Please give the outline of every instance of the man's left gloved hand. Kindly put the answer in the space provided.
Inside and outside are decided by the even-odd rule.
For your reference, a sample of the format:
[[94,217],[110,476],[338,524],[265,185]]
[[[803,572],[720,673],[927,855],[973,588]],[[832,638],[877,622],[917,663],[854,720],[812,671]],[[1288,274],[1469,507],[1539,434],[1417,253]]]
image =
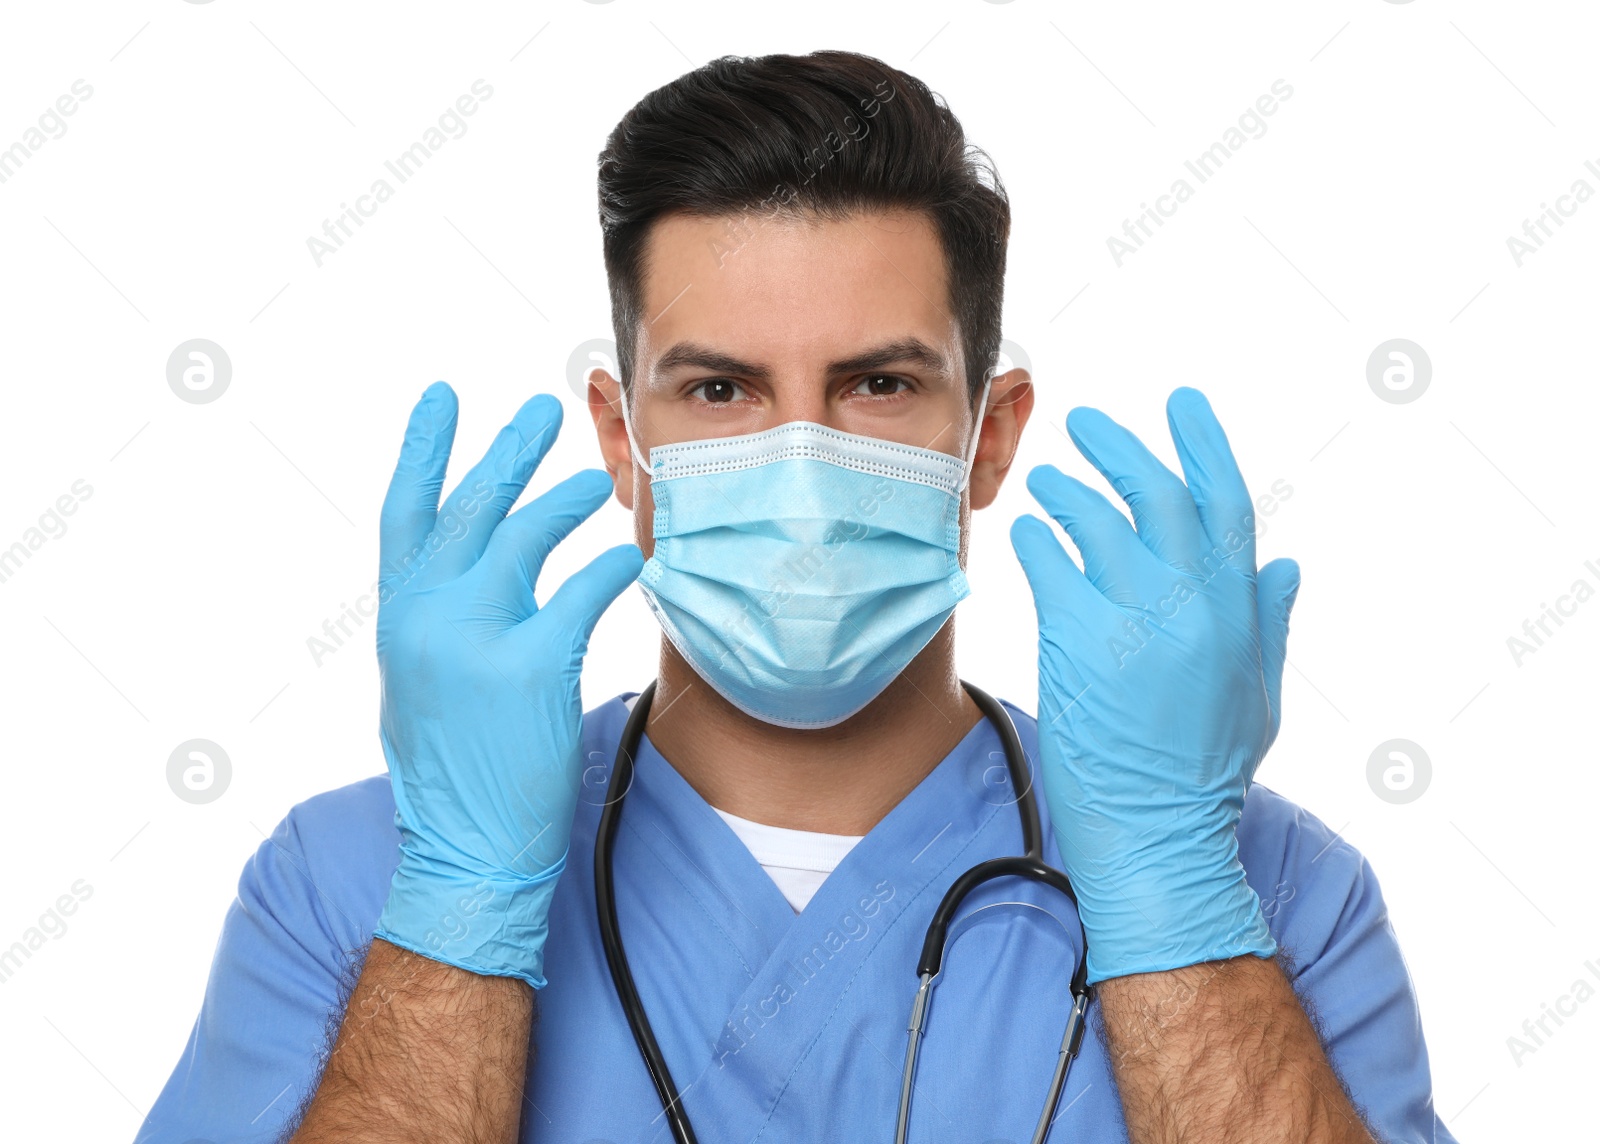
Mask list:
[[1066,872],[1074,885],[1087,936],[1089,982],[1249,954],[1271,956],[1277,948],[1238,857],[1236,830],[1249,784],[1278,730],[1288,618],[1299,583],[1298,565],[1282,559],[1256,570],[1253,504],[1223,432],[1202,393],[1179,387],[1168,400],[1168,421],[1188,485],[1154,457],[1132,434],[1093,408],[1073,409],[1066,424],[1073,442],[1130,507],[1134,526],[1104,496],[1048,465],[1032,470],[1027,487],[1080,548],[1082,569],[1067,555],[1044,520],[1024,515],[1012,525],[1012,543],[1034,592],[1040,634],[1038,727],[1043,787]]

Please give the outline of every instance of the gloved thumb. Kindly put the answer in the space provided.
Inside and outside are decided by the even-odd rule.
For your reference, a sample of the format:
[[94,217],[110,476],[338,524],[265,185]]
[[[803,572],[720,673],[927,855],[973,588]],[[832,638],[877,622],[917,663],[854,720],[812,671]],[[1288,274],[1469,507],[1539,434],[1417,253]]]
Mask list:
[[1276,739],[1281,719],[1281,685],[1285,664],[1289,619],[1300,585],[1300,568],[1295,560],[1281,557],[1270,562],[1258,571],[1256,589],[1256,603],[1262,667],[1270,714],[1269,746]]
[[1063,548],[1047,523],[1031,515],[1022,515],[1014,521],[1009,534],[1013,548],[1031,588],[1041,629],[1057,610],[1067,615],[1088,614],[1096,604],[1103,604],[1103,597]]
[[635,544],[627,543],[606,550],[569,578],[553,595],[534,620],[542,617],[574,635],[574,649],[580,656],[586,651],[589,638],[604,611],[639,575],[644,563],[642,552]]

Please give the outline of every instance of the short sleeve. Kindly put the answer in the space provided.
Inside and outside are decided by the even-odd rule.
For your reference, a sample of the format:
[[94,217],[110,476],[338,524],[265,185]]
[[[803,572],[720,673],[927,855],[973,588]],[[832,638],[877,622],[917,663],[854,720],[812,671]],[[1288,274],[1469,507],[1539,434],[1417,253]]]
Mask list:
[[1251,885],[1262,900],[1270,928],[1291,965],[1290,973],[1295,989],[1310,1010],[1332,1064],[1376,1137],[1387,1144],[1456,1144],[1434,1110],[1430,1067],[1417,997],[1375,873],[1367,859],[1312,814],[1257,783],[1251,789],[1239,831],[1241,856]]
[[193,1140],[273,1144],[319,1079],[332,1022],[370,941],[398,855],[398,839],[386,775],[316,796],[294,807],[245,865],[215,951],[201,1009],[181,1058],[138,1133],[135,1144],[184,1144]]

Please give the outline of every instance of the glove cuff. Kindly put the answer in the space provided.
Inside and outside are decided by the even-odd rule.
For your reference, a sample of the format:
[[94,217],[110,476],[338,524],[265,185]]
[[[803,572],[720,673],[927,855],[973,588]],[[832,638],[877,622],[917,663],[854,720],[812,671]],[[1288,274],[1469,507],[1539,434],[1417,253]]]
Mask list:
[[1113,892],[1109,902],[1080,894],[1080,909],[1088,941],[1087,970],[1090,985],[1114,977],[1165,971],[1247,955],[1272,957],[1278,949],[1258,897],[1247,883],[1242,865],[1236,859],[1218,876],[1198,885],[1189,882],[1178,894],[1167,896],[1143,895],[1122,897]]
[[402,852],[401,862],[392,879],[389,896],[373,935],[427,957],[480,975],[517,977],[536,989],[544,989],[543,948],[548,931],[548,915],[557,879],[565,867],[566,856],[535,879],[516,878],[503,871],[477,876],[470,872],[425,863]]

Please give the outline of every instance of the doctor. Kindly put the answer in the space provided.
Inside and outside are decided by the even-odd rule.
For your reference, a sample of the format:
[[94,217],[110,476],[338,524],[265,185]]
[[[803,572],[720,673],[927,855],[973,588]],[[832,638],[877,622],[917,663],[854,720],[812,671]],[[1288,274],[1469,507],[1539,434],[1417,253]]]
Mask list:
[[[604,469],[540,476],[548,490],[513,511],[561,426],[558,400],[531,398],[441,502],[458,414],[454,391],[436,382],[414,407],[381,516],[380,738],[390,772],[297,805],[247,867],[220,939],[199,1021],[139,1140],[658,1142],[671,1137],[600,948],[592,857],[607,775],[635,695],[580,711],[579,675],[590,632],[610,602],[637,581],[663,628],[655,691],[613,853],[617,912],[641,1000],[701,1142],[892,1140],[919,949],[934,906],[962,870],[1024,848],[998,735],[957,679],[953,610],[964,595],[968,514],[995,501],[1034,405],[1025,369],[987,377],[997,342],[1008,208],[964,147],[959,125],[917,80],[866,56],[820,54],[712,63],[644,99],[616,129],[601,160],[601,202],[622,376],[593,372],[588,397]],[[1039,718],[1009,707],[1042,797],[1046,861],[1068,873],[1078,897],[1095,1015],[1050,1131],[1050,1141],[1441,1141],[1416,1000],[1371,867],[1314,817],[1252,780],[1275,734],[1295,564],[1256,564],[1250,495],[1206,398],[1179,387],[1166,408],[1180,476],[1106,415],[1080,407],[1066,421],[1072,442],[1131,511],[1048,465],[1027,474],[1028,490],[1083,554],[1080,569],[1045,519],[1021,517],[1010,534],[1037,604]],[[1071,902],[1027,881],[980,886],[963,909],[976,920],[952,943],[918,1065],[910,1140],[1028,1140],[1053,1071],[1082,940]],[[637,543],[609,549],[560,585],[537,583],[551,549],[612,497],[632,512]],[[863,128],[772,204],[817,123]]]

